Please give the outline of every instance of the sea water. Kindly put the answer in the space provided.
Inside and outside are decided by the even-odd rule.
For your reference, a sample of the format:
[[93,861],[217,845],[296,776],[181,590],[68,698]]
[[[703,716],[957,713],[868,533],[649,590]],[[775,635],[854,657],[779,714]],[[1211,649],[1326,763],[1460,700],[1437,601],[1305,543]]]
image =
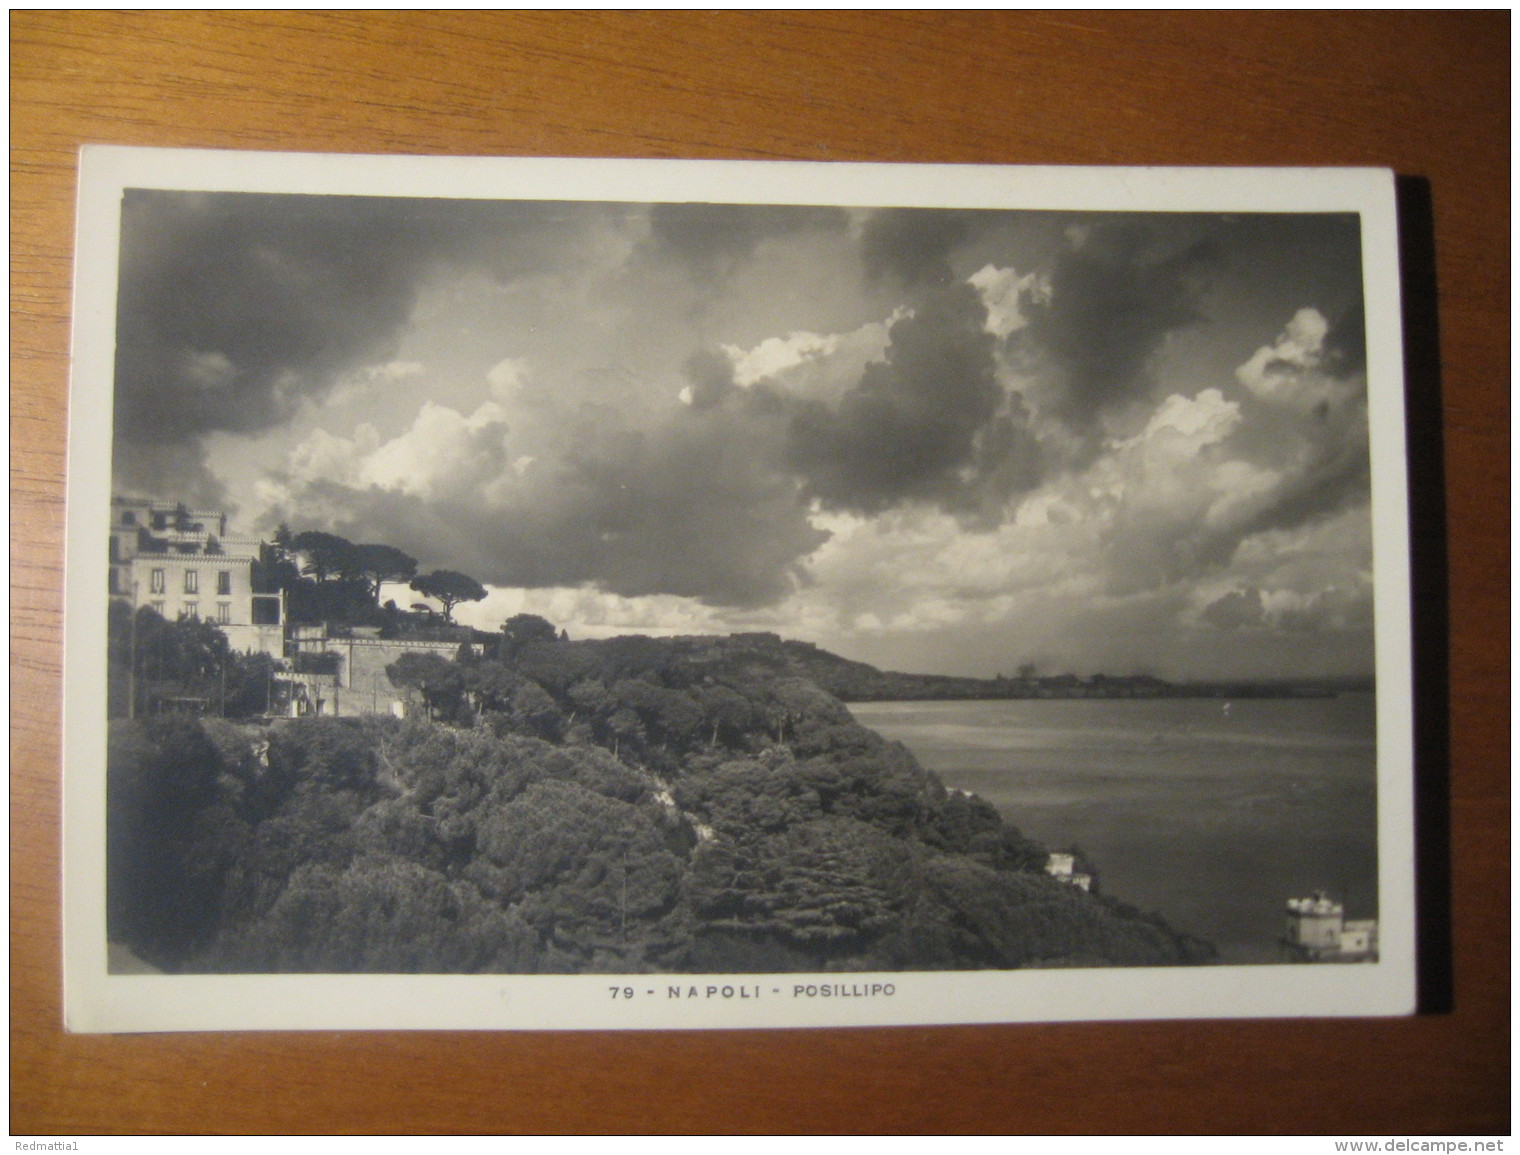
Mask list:
[[1097,867],[1101,892],[1166,918],[1175,928],[1213,941],[1223,963],[1278,963],[1286,899],[1324,889],[1346,904],[1347,918],[1377,917],[1376,767],[1373,695],[1344,694],[1328,699],[1086,699],[863,703],[849,707],[861,723],[906,746],[949,787],[969,790],[995,804],[1006,820],[1053,851],[1078,846]]

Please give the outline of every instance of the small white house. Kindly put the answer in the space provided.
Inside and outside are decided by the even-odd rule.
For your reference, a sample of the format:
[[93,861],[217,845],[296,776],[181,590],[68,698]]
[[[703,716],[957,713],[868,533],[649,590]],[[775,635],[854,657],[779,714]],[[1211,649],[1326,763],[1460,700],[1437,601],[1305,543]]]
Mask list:
[[1282,943],[1291,959],[1310,962],[1346,962],[1377,961],[1377,920],[1346,920],[1343,904],[1321,891],[1305,898],[1291,898],[1287,901],[1285,934]]
[[1067,852],[1054,852],[1049,855],[1045,868],[1046,873],[1058,881],[1075,886],[1085,891],[1090,891],[1092,882],[1091,874],[1076,871],[1075,855]]

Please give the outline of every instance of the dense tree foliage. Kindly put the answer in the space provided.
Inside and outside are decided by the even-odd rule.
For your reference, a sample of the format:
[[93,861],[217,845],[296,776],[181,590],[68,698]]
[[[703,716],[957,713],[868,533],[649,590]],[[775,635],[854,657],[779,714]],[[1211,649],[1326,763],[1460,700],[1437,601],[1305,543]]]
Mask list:
[[168,712],[217,714],[239,719],[265,713],[269,707],[274,660],[263,654],[242,655],[231,650],[224,633],[212,623],[190,618],[169,622],[148,606],[134,611],[123,602],[112,602],[108,612],[108,713],[111,718]]
[[359,544],[352,547],[354,566],[357,573],[369,583],[370,596],[378,603],[381,587],[384,582],[408,582],[417,574],[417,560],[399,549],[383,544]]
[[431,717],[447,721],[460,720],[467,708],[464,696],[467,673],[464,668],[432,652],[407,652],[387,667],[387,674],[394,685],[418,691]]
[[359,575],[358,560],[354,544],[341,536],[320,531],[308,530],[294,536],[291,548],[306,559],[301,571],[321,583],[334,578],[353,579]]
[[260,582],[285,593],[288,620],[302,625],[356,626],[376,627],[389,635],[405,633],[425,624],[427,616],[398,610],[393,603],[382,605],[380,599],[383,583],[409,582],[417,572],[417,559],[390,545],[374,543],[354,543],[336,534],[313,530],[296,533],[282,523],[259,565]]
[[734,972],[1169,964],[1208,961],[1210,949],[1147,916],[1045,876],[1045,855],[980,798],[946,790],[903,749],[854,723],[845,707],[810,682],[714,645],[629,638],[571,644],[537,622],[518,621],[498,655],[465,661],[409,654],[390,667],[391,678],[422,693],[432,718],[303,719],[241,726],[215,719],[113,724],[111,743],[110,933],[155,966],[174,971]]
[[553,624],[541,616],[527,613],[519,613],[508,618],[501,626],[503,641],[501,656],[509,658],[533,642],[553,642],[559,639],[559,634]]

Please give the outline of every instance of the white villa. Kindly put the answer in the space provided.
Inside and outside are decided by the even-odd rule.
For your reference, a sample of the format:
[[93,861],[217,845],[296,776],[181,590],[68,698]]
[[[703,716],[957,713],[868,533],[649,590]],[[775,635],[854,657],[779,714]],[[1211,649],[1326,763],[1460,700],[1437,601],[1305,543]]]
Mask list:
[[266,545],[258,538],[229,535],[225,512],[189,509],[182,504],[116,497],[112,499],[110,538],[110,595],[135,607],[149,606],[170,622],[182,617],[200,618],[218,625],[234,650],[245,653],[262,652],[279,659],[284,656],[285,605],[283,592],[263,581]]

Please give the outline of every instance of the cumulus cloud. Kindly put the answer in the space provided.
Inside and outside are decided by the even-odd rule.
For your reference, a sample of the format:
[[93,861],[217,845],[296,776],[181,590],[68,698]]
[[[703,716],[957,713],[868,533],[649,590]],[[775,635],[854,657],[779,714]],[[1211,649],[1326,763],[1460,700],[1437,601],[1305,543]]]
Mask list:
[[365,401],[380,392],[421,376],[426,370],[421,362],[406,360],[393,360],[379,364],[364,366],[341,375],[324,400],[324,406],[331,408]]
[[1195,620],[1213,629],[1228,632],[1269,632],[1299,635],[1343,634],[1370,631],[1372,623],[1371,583],[1354,581],[1344,585],[1332,585],[1307,591],[1288,588],[1265,589],[1255,586],[1231,590],[1207,602],[1195,615]]
[[1219,443],[1239,426],[1241,418],[1239,405],[1225,400],[1220,390],[1211,387],[1193,398],[1177,394],[1169,395],[1151,415],[1143,432],[1129,444],[1145,446],[1163,446],[1167,452],[1194,457],[1204,446]]
[[322,428],[315,429],[289,452],[288,469],[291,479],[299,484],[322,480],[351,485],[361,485],[365,459],[380,447],[380,435],[372,424],[359,423],[352,438],[334,436]]
[[986,330],[998,338],[1005,338],[1029,323],[1021,307],[1021,301],[1026,298],[1035,303],[1043,304],[1048,302],[1049,284],[1039,273],[1028,273],[1021,276],[1013,269],[1001,269],[989,264],[970,276],[967,282],[977,289],[987,310]]
[[920,632],[952,622],[976,621],[989,625],[1017,622],[1032,593],[1061,589],[1069,596],[1084,597],[1094,592],[1073,561],[1092,554],[1091,524],[1030,526],[1008,523],[986,533],[966,534],[955,518],[931,507],[915,506],[872,518],[837,513],[819,520],[831,536],[810,560],[811,569],[839,618],[834,627]]
[[[1137,436],[1108,442],[1076,476],[1085,490],[1077,515],[1102,526],[1101,569],[1109,592],[1121,596],[1192,582],[1210,582],[1247,564],[1252,543],[1270,540],[1284,550],[1282,533],[1298,533],[1328,521],[1343,525],[1343,537],[1329,553],[1361,563],[1366,555],[1352,529],[1365,520],[1370,488],[1364,379],[1349,336],[1331,353],[1331,326],[1318,309],[1298,309],[1273,345],[1261,348],[1235,374],[1244,392],[1229,400],[1220,388],[1207,388],[1192,396],[1172,393],[1153,408]],[[1194,607],[1194,620],[1219,628],[1241,628],[1251,623],[1278,629],[1352,620],[1344,606],[1305,599],[1312,590],[1357,587],[1343,567],[1332,574],[1322,572],[1285,602],[1279,576],[1263,575],[1251,586],[1238,584],[1214,591],[1211,602]]]
[[731,361],[735,383],[746,387],[762,379],[774,376],[803,364],[830,356],[837,350],[841,341],[840,335],[795,332],[785,337],[769,337],[752,349],[744,350],[732,345],[725,346],[724,351]]
[[884,320],[866,322],[854,330],[838,333],[793,332],[784,337],[770,337],[747,349],[728,343],[722,348],[732,364],[734,383],[744,389],[763,384],[788,397],[835,405],[858,383],[868,364],[882,360],[890,340],[890,329],[895,323],[911,315],[911,309],[900,307]]
[[[1171,394],[1153,410],[1143,430],[1134,437],[1108,443],[1099,456],[1058,486],[1048,486],[1020,512],[1020,524],[1031,526],[1055,520],[1080,523],[1094,529],[1098,548],[1083,564],[1089,572],[1103,575],[1103,590],[1121,597],[1209,579],[1238,567],[1242,547],[1261,535],[1308,525],[1358,505],[1365,518],[1366,484],[1357,472],[1358,438],[1350,427],[1330,436],[1322,422],[1298,420],[1277,426],[1273,437],[1252,446],[1243,402],[1227,400],[1220,389],[1210,388],[1193,397]],[[1236,599],[1224,602],[1210,619],[1249,612],[1251,606]]]
[[1359,382],[1341,375],[1348,364],[1361,365],[1365,351],[1343,345],[1333,352],[1327,346],[1331,325],[1317,309],[1309,307],[1298,310],[1272,346],[1262,346],[1249,360],[1237,369],[1237,378],[1252,394],[1269,403],[1290,406],[1305,412],[1322,411],[1329,406],[1347,400],[1359,391]]
[[410,428],[395,438],[382,441],[374,427],[365,422],[357,426],[353,438],[335,437],[319,427],[289,453],[288,479],[297,486],[326,482],[361,488],[373,486],[430,500],[452,493],[475,495],[482,493],[510,467],[506,438],[508,430],[501,407],[488,401],[468,415],[432,402],[424,402]]
[[1260,405],[1256,453],[1273,452],[1281,462],[1281,480],[1272,490],[1240,509],[1237,530],[1240,536],[1296,526],[1335,514],[1348,506],[1364,506],[1371,496],[1364,351],[1360,312],[1351,312],[1339,325],[1331,326],[1318,309],[1304,308],[1297,311],[1272,346],[1264,346],[1237,369],[1237,378]]
[[511,400],[524,388],[530,373],[529,363],[523,358],[505,358],[495,364],[487,373],[487,382],[493,397],[501,401]]
[[1265,620],[1261,591],[1253,587],[1249,590],[1228,592],[1209,604],[1201,611],[1201,618],[1217,628],[1228,630],[1259,625]]
[[377,448],[364,464],[363,482],[416,495],[424,499],[443,495],[451,489],[471,493],[501,476],[509,461],[506,444],[507,427],[501,407],[487,401],[467,417],[448,407],[426,401],[409,431]]

